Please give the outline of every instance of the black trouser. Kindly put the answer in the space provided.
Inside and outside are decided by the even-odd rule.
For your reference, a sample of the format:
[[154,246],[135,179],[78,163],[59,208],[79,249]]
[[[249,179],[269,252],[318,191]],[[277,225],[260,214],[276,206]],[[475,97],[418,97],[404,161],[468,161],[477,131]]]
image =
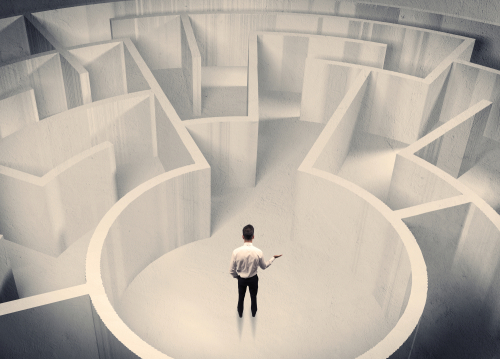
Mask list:
[[238,308],[238,312],[240,316],[242,316],[243,310],[243,304],[246,292],[247,285],[249,289],[251,300],[251,309],[253,317],[257,311],[257,300],[258,284],[258,280],[259,280],[257,275],[250,278],[244,278],[238,277],[238,289],[239,293]]

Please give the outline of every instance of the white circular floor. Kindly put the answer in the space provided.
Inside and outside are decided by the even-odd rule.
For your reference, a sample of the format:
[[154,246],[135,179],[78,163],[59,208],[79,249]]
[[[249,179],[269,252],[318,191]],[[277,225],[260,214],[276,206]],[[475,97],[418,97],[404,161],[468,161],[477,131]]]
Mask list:
[[[258,182],[256,188],[242,189],[213,198],[212,213],[214,218],[212,237],[174,249],[154,262],[136,277],[125,293],[117,311],[126,324],[147,342],[173,358],[310,358],[356,357],[375,345],[392,329],[386,324],[379,305],[359,280],[355,279],[349,268],[340,268],[333,262],[331,253],[307,246],[308,238],[290,239],[293,210],[292,188],[296,169],[321,130],[322,125],[299,122],[297,118],[262,122],[258,141],[267,143],[259,153]],[[243,318],[239,318],[236,311],[237,297],[237,281],[229,275],[229,264],[232,250],[242,244],[241,228],[250,222],[256,229],[254,245],[263,250],[266,260],[275,254],[284,254],[264,271],[259,269],[258,313],[254,319],[250,313],[250,299],[247,293]]]

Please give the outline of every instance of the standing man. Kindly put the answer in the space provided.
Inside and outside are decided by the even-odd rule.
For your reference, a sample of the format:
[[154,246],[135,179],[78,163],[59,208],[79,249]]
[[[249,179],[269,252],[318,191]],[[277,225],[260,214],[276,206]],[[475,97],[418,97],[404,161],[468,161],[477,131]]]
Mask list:
[[239,297],[237,309],[240,318],[242,317],[243,311],[243,305],[247,285],[249,289],[251,300],[251,307],[252,315],[254,318],[257,311],[257,301],[258,281],[257,270],[259,265],[263,270],[270,266],[274,259],[279,257],[282,255],[275,255],[267,262],[264,261],[263,254],[261,250],[253,246],[252,241],[254,238],[254,228],[252,225],[248,225],[243,228],[243,233],[244,245],[234,250],[232,254],[230,269],[230,273],[233,277],[238,279],[238,285]]

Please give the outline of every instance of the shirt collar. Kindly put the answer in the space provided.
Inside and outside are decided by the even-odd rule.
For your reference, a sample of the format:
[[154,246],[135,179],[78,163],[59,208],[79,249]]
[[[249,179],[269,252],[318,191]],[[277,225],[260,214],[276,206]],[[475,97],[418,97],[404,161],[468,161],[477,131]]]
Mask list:
[[251,243],[245,242],[244,245],[247,246],[253,246],[253,244]]

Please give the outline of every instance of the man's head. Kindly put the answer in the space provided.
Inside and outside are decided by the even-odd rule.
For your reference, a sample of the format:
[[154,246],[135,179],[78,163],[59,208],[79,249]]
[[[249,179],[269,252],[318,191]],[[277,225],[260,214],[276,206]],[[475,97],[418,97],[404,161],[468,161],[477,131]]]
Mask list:
[[247,225],[243,228],[243,239],[246,240],[250,241],[251,240],[254,238],[254,228],[251,224]]

